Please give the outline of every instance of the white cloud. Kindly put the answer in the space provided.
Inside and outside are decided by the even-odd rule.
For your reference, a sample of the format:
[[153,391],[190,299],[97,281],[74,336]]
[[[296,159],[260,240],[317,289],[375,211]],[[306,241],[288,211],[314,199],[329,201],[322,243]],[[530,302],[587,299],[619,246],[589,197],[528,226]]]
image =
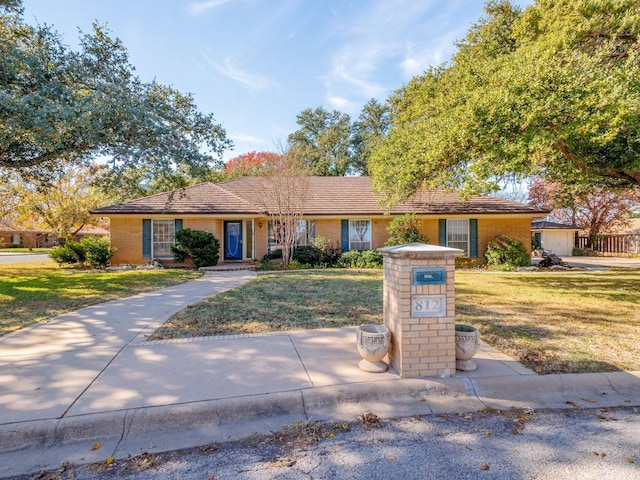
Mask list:
[[230,59],[225,59],[223,63],[216,62],[210,58],[207,54],[202,53],[203,58],[221,74],[233,80],[243,84],[254,90],[264,90],[269,88],[273,88],[278,86],[276,82],[262,75],[247,72],[233,65]]
[[422,72],[424,69],[419,61],[415,58],[405,58],[401,63],[401,68],[405,76],[414,76]]
[[233,0],[205,0],[207,1],[191,2],[187,7],[187,9],[190,14],[196,16],[200,15],[206,11],[217,7],[230,2]]
[[359,104],[342,97],[336,96],[327,95],[326,99],[332,108],[338,109],[344,111],[348,113],[353,112],[358,110]]
[[252,151],[273,150],[273,142],[256,136],[240,133],[233,134],[228,134],[229,138],[234,142],[234,150],[226,150],[223,155],[223,161],[227,161],[243,153]]
[[266,140],[255,136],[242,134],[232,134],[228,136],[235,142],[241,142],[253,144],[258,145],[267,145],[272,143]]
[[453,31],[449,28],[453,12],[460,8],[459,1],[444,5],[434,0],[380,0],[363,4],[360,14],[355,18],[341,18],[337,15],[332,37],[340,38],[341,43],[331,56],[331,67],[323,77],[327,97],[367,99],[385,97],[392,91],[400,86],[392,80],[394,72],[385,70],[394,64],[395,73],[405,80],[422,73],[431,66],[436,66],[447,60],[454,49],[454,41],[462,36],[467,26]]

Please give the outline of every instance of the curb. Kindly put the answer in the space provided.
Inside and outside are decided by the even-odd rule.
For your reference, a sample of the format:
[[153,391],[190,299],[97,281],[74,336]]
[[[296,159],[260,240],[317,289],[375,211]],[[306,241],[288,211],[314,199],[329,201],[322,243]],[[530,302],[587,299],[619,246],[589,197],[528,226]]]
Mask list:
[[[542,376],[433,378],[425,379],[396,379],[321,387],[164,406],[142,408],[0,425],[0,466],[0,479],[56,468],[65,460],[77,464],[104,461],[107,457],[126,458],[146,452],[161,452],[241,439],[257,433],[267,435],[299,420],[330,421],[353,421],[358,415],[370,411],[383,418],[476,412],[488,408],[502,410],[514,408],[557,409],[618,407],[640,406],[640,371],[588,374],[561,374]],[[103,447],[93,452],[91,446],[98,443]]]
[[[353,421],[356,415],[368,410],[383,418],[421,414],[437,414],[476,411],[488,407],[499,410],[514,408],[536,408],[540,409],[618,407],[640,405],[640,372],[614,372],[589,374],[559,374],[540,376],[408,379],[396,379],[330,386],[161,406],[138,408],[0,425],[0,454],[35,447],[46,448],[56,445],[114,439],[122,441],[130,437],[190,431],[200,431],[220,441],[228,439],[228,432],[240,425],[270,418],[291,417],[321,421]],[[219,434],[219,430],[225,430],[224,439]]]

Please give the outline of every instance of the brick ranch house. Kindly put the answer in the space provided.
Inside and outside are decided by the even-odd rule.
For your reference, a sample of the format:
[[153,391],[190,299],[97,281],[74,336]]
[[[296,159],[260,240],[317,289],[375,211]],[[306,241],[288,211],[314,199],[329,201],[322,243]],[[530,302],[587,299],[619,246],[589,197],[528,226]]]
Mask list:
[[[469,261],[484,262],[483,253],[489,240],[500,234],[519,239],[530,249],[531,220],[549,213],[532,206],[495,197],[475,196],[462,202],[456,193],[440,191],[423,192],[400,204],[393,206],[387,214],[379,202],[381,196],[372,192],[370,177],[306,177],[303,217],[297,228],[297,244],[307,245],[316,237],[323,237],[340,246],[342,251],[379,248],[385,246],[388,236],[387,227],[393,218],[406,213],[415,213],[422,221],[421,231],[433,243],[462,249]],[[267,208],[257,201],[264,193],[264,180],[256,177],[245,177],[217,184],[203,183],[179,191],[163,193],[94,210],[93,215],[110,218],[111,244],[118,248],[112,260],[113,265],[149,263],[152,259],[171,260],[170,248],[176,231],[185,228],[209,231],[220,241],[220,261],[237,261],[258,259],[275,248]]]

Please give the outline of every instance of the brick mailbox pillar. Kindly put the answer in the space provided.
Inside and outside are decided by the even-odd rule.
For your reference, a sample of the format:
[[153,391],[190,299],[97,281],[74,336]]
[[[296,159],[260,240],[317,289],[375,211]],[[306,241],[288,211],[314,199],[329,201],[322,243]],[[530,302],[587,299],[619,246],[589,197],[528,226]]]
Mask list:
[[417,243],[379,249],[384,258],[384,280],[383,284],[384,322],[391,332],[391,345],[389,353],[390,364],[401,377],[406,378],[410,377],[454,375],[456,370],[455,345],[455,259],[462,251],[457,249]]

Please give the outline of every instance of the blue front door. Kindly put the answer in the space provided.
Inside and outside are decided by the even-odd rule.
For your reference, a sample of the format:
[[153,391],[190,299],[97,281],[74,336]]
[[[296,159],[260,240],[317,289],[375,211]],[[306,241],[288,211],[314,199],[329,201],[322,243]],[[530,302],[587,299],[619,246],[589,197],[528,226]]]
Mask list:
[[224,221],[224,260],[242,260],[243,256],[242,241],[242,221]]

